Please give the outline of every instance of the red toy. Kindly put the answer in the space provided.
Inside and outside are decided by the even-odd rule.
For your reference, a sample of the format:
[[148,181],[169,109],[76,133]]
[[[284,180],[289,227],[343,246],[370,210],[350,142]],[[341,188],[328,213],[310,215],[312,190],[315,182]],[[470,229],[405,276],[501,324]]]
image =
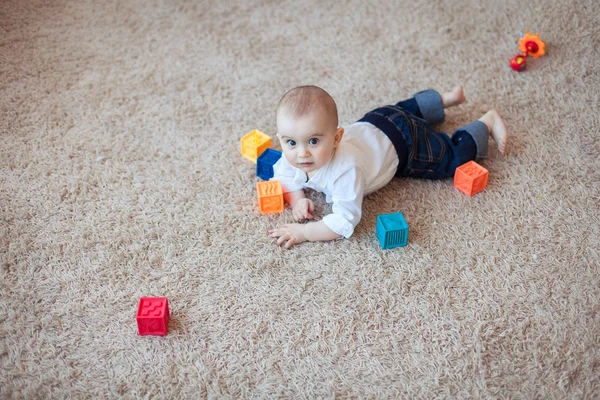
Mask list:
[[510,65],[513,70],[520,71],[524,70],[526,66],[526,57],[520,54],[510,60]]
[[138,328],[138,333],[141,335],[152,335],[165,336],[167,333],[168,323],[170,314],[168,304],[168,299],[164,297],[158,297],[154,298],[146,297],[142,297],[140,300],[136,317]]
[[518,71],[524,70],[526,66],[526,57],[529,56],[536,58],[538,58],[545,55],[545,42],[539,39],[539,32],[534,35],[527,31],[523,37],[519,39],[519,48],[521,53],[512,58],[509,63],[512,69]]

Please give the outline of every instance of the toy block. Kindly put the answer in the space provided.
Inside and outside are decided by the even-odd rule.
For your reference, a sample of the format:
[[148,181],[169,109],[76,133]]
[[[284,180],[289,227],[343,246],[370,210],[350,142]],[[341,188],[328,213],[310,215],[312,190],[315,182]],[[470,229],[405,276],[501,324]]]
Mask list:
[[402,246],[406,246],[408,239],[408,226],[403,216],[399,211],[395,213],[387,214],[381,214],[377,216],[376,235],[383,249],[389,249]]
[[482,191],[487,186],[488,178],[488,170],[487,170],[477,163],[473,161],[469,161],[456,169],[454,179],[454,186],[469,196],[471,196]]
[[263,151],[270,147],[271,147],[271,139],[269,136],[257,129],[255,129],[242,137],[241,142],[241,152],[244,157],[255,163],[257,162],[257,158],[261,155]]
[[257,176],[267,181],[274,176],[273,165],[282,157],[282,153],[276,150],[268,148],[257,158],[257,166],[256,170]]
[[138,328],[138,333],[141,335],[150,335],[165,336],[167,333],[168,322],[170,316],[168,304],[168,299],[163,297],[149,298],[151,297],[142,297],[140,300],[136,317]]
[[276,180],[271,181],[261,182],[257,183],[258,198],[260,211],[262,214],[279,213],[284,210],[284,205],[283,192],[280,181]]

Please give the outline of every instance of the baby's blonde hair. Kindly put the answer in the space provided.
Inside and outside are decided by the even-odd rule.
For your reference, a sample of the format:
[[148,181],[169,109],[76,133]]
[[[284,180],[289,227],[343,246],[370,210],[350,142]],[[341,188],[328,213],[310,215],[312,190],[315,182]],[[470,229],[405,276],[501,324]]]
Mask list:
[[326,116],[334,122],[336,128],[338,125],[338,116],[337,107],[335,101],[326,91],[319,87],[311,85],[306,85],[293,88],[283,95],[278,104],[276,116],[282,112],[294,118],[299,118],[317,109],[324,111]]

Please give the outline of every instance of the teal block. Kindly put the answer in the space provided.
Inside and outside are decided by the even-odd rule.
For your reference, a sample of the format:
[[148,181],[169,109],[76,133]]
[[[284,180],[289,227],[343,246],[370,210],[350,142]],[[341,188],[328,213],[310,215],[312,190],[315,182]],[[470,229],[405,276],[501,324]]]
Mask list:
[[388,214],[381,214],[377,216],[376,235],[383,249],[389,249],[402,246],[406,246],[408,239],[408,225],[400,212]]

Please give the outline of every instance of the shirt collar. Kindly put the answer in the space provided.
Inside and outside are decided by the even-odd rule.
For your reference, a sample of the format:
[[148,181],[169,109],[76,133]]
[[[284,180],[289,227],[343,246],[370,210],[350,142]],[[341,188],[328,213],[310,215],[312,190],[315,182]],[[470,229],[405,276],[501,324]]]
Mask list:
[[294,167],[296,171],[294,179],[295,183],[305,185],[311,182],[325,182],[324,176],[327,176],[328,172],[333,165],[333,161],[335,157],[337,152],[332,156],[329,162],[317,170],[313,176],[307,180],[307,173],[299,169]]

